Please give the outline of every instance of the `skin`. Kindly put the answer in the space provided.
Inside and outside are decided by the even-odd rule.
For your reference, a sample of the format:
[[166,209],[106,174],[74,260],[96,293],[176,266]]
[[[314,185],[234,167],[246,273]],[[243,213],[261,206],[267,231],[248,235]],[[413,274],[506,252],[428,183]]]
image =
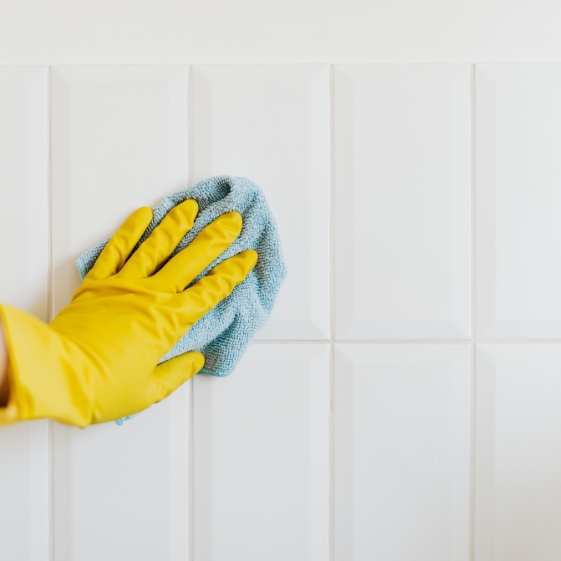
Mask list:
[[0,406],[6,406],[8,402],[9,393],[8,374],[7,376],[8,364],[8,355],[2,322],[0,320]]

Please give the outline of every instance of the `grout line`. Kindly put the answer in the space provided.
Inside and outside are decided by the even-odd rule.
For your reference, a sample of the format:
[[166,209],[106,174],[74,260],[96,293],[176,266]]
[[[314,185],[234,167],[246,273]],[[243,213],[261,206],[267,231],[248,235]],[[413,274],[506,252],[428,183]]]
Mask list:
[[333,342],[329,339],[320,339],[316,340],[306,339],[302,339],[298,340],[252,340],[250,344],[252,345],[287,344],[319,344],[328,345]]
[[334,360],[335,350],[334,344],[330,345],[329,368],[329,390],[330,394],[329,407],[328,430],[329,439],[328,460],[328,483],[329,487],[328,492],[328,549],[329,553],[328,557],[329,561],[334,561],[335,555],[335,405],[335,364]]
[[334,352],[335,322],[335,210],[334,169],[334,69],[331,63],[329,69],[328,112],[328,167],[329,209],[329,304],[330,308],[329,321],[330,334],[329,393],[330,397],[328,427],[329,435],[328,478],[329,485],[328,494],[328,557],[330,561],[334,560],[335,553],[334,549],[335,513],[334,497],[335,493],[334,466],[335,457],[334,453],[335,437],[334,401],[335,397],[334,388]]
[[[195,395],[195,385],[193,380],[191,380],[189,423],[187,448],[188,460],[188,517],[188,560],[194,560],[194,541],[195,537],[194,530],[194,467],[195,462],[194,457],[194,440],[195,436],[194,421]],[[187,153],[188,187],[192,186],[193,173],[192,171],[193,163],[193,65],[187,65],[187,133],[188,137],[187,142]]]
[[195,384],[191,379],[191,385],[189,395],[189,403],[190,409],[188,418],[189,420],[187,450],[188,460],[188,496],[188,527],[187,531],[188,537],[188,560],[194,560],[194,432],[194,404]]
[[520,344],[524,345],[539,344],[561,344],[561,339],[476,339],[473,341],[477,344]]
[[48,495],[49,537],[48,556],[50,561],[55,561],[55,527],[54,522],[55,518],[54,497],[54,421],[47,419],[48,463],[48,480],[49,484]]
[[[53,216],[52,159],[52,83],[52,67],[48,65],[47,72],[47,187],[48,206],[47,204],[48,222],[48,268],[47,291],[47,318],[49,322],[53,319],[54,301],[53,232]],[[48,495],[48,531],[49,535],[48,554],[49,561],[55,561],[55,529],[54,522],[55,518],[54,497],[55,484],[54,463],[54,424],[53,420],[47,420],[47,427]]]
[[426,344],[431,345],[449,345],[468,344],[472,341],[468,339],[450,340],[365,340],[342,340],[320,339],[316,340],[301,339],[297,340],[253,340],[250,345],[268,345],[272,344],[277,345],[299,345],[303,344],[310,345],[343,345],[348,344],[357,345],[382,345],[386,344],[393,345],[398,345],[400,344],[407,345],[411,344],[416,345]]
[[53,220],[52,215],[53,211],[52,192],[52,164],[51,141],[52,128],[51,105],[51,67],[47,67],[47,197],[47,201],[48,257],[47,288],[47,320],[50,321],[53,319],[53,311],[54,307],[53,296],[54,275],[53,270],[53,251],[52,234]]
[[410,340],[406,339],[398,340],[334,340],[326,339],[310,340],[306,339],[292,340],[253,340],[250,345],[460,345],[473,344],[478,345],[482,344],[501,345],[517,344],[526,345],[535,345],[561,344],[561,338],[559,339],[472,339],[428,340]]
[[473,561],[475,553],[475,428],[475,393],[476,373],[475,368],[476,340],[477,310],[476,302],[477,296],[476,251],[477,236],[476,223],[476,103],[475,65],[471,64],[470,108],[471,112],[471,159],[470,163],[471,169],[470,185],[471,193],[471,318],[471,337],[472,341],[471,350],[471,383],[470,416],[470,499],[469,512],[470,516],[469,525],[469,559]]
[[188,145],[187,156],[188,176],[187,178],[189,188],[192,184],[193,180],[193,174],[192,170],[193,166],[193,107],[194,89],[193,78],[194,74],[193,69],[193,65],[187,65],[187,123]]
[[329,200],[328,204],[329,228],[329,234],[328,238],[329,246],[329,252],[328,256],[329,262],[329,331],[330,343],[333,344],[335,337],[335,199],[334,176],[334,70],[333,65],[329,64],[328,87],[328,190]]
[[476,336],[477,284],[476,261],[477,226],[476,223],[476,130],[475,83],[475,66],[471,65],[471,90],[470,94],[471,124],[471,160],[470,164],[471,174],[470,182],[471,196],[471,206],[470,210],[471,214],[471,339],[475,340]]
[[470,479],[469,515],[469,557],[471,561],[474,561],[475,555],[475,502],[476,498],[475,493],[476,463],[476,433],[476,363],[476,346],[474,342],[471,346],[471,371],[470,390],[471,394],[470,399]]

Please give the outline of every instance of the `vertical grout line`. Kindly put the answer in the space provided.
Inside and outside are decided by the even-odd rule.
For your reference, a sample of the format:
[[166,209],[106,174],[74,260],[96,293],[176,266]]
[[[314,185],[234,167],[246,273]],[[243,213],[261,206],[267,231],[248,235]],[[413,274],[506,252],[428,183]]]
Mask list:
[[335,505],[334,501],[335,491],[335,480],[334,476],[335,460],[334,446],[335,440],[335,405],[334,401],[335,379],[335,366],[334,362],[335,354],[334,344],[330,344],[329,387],[330,394],[329,413],[329,421],[328,425],[330,445],[329,446],[329,492],[328,537],[329,561],[334,561],[335,555]]
[[476,272],[476,210],[475,206],[476,200],[476,138],[475,91],[475,65],[471,65],[471,84],[470,99],[471,121],[471,144],[470,142],[471,154],[470,168],[471,174],[470,180],[471,198],[471,299],[471,339],[475,342],[476,336],[476,283],[477,279]]
[[335,461],[335,434],[334,411],[334,345],[335,323],[335,225],[334,182],[334,94],[334,69],[332,64],[329,64],[329,93],[328,108],[329,112],[328,133],[329,137],[328,142],[328,153],[329,215],[329,293],[330,299],[329,304],[330,353],[329,378],[330,396],[328,425],[329,437],[329,487],[328,536],[329,561],[334,561],[334,543],[335,507],[334,503],[335,487],[334,471]]
[[469,530],[470,542],[469,546],[470,552],[469,559],[473,561],[475,554],[475,436],[475,423],[476,405],[475,401],[476,379],[476,326],[477,322],[476,309],[476,283],[477,279],[476,270],[476,125],[475,84],[475,65],[471,64],[471,89],[470,93],[471,125],[471,230],[471,348],[471,387],[470,410],[470,431],[471,435],[470,442],[470,513]]
[[188,152],[187,156],[188,172],[188,187],[192,186],[193,178],[192,168],[193,166],[193,95],[193,78],[194,74],[193,69],[193,65],[190,63],[187,67],[188,76],[187,85],[187,116],[188,138]]
[[52,127],[51,122],[51,66],[47,67],[47,161],[47,211],[48,215],[47,219],[48,237],[48,261],[47,284],[47,320],[50,321],[53,319],[53,255],[52,230],[52,179],[51,146],[51,131]]
[[470,561],[474,561],[475,555],[475,465],[475,431],[476,427],[475,422],[475,406],[476,384],[476,347],[473,342],[471,345],[471,371],[470,390],[471,394],[470,399],[470,459],[470,492],[469,509],[470,513],[469,520],[469,557]]
[[193,377],[189,382],[190,383],[189,402],[189,413],[188,418],[189,422],[188,433],[187,454],[188,468],[188,491],[187,495],[188,505],[188,526],[187,530],[188,538],[188,560],[194,560],[194,507],[193,503],[194,489],[194,476],[193,472],[194,468],[193,442],[194,438],[194,394],[195,389]]
[[[194,560],[194,463],[194,417],[195,389],[194,378],[189,381],[191,385],[189,395],[190,403],[187,451],[188,455],[188,530],[188,557],[190,561]],[[187,67],[187,128],[188,142],[187,150],[188,188],[192,185],[193,147],[193,75],[192,66],[190,63]]]
[[[54,307],[53,298],[54,277],[53,266],[53,199],[52,174],[52,67],[48,65],[47,70],[47,191],[48,203],[47,207],[48,217],[48,269],[47,292],[48,296],[47,301],[47,318],[49,322],[53,319],[53,311]],[[48,485],[48,517],[49,549],[48,556],[50,561],[54,561],[55,557],[54,538],[55,538],[54,517],[54,441],[53,420],[47,420]]]
[[335,263],[334,259],[335,255],[335,209],[334,176],[334,107],[333,99],[334,87],[334,72],[333,65],[329,65],[329,70],[329,138],[328,144],[329,155],[328,157],[329,167],[328,175],[329,191],[329,258],[330,264],[329,268],[330,274],[329,282],[330,290],[330,312],[329,316],[330,328],[330,342],[333,343],[335,338]]

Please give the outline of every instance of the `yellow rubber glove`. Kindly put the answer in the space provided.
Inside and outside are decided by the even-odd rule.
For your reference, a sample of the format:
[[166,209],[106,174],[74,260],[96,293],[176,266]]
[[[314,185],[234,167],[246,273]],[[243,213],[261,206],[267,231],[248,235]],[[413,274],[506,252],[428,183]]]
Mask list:
[[243,281],[257,261],[256,251],[247,250],[223,262],[190,288],[184,289],[234,241],[241,231],[242,219],[236,211],[225,214],[206,227],[190,245],[166,263],[181,239],[191,228],[198,212],[196,201],[188,200],[172,209],[135,253],[130,254],[152,219],[152,210],[145,207],[134,212],[111,239],[67,307],[63,309],[49,325],[22,311],[5,305],[0,306],[0,316],[4,325],[9,357],[10,396],[7,407],[0,409],[0,422],[42,418],[51,418],[79,427],[117,419],[143,410],[166,397],[203,367],[204,355],[191,351],[157,366],[159,361],[196,321],[230,293],[236,285]]

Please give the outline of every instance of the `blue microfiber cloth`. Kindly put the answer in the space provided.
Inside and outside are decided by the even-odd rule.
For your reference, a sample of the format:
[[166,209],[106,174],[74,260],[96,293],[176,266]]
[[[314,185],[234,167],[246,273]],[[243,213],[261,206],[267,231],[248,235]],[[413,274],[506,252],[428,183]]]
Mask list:
[[[286,275],[286,270],[276,224],[264,194],[258,186],[247,178],[224,176],[218,176],[203,181],[190,188],[166,197],[154,211],[154,217],[135,249],[144,241],[172,208],[187,199],[193,199],[199,204],[199,213],[191,231],[185,235],[173,254],[174,255],[191,243],[201,230],[221,215],[231,211],[238,211],[243,217],[242,233],[227,250],[195,279],[193,283],[206,274],[220,262],[246,249],[255,249],[259,257],[255,268],[242,283],[235,288],[231,294],[197,322],[159,362],[163,362],[188,351],[197,350],[205,355],[205,365],[201,373],[216,376],[227,376],[233,371],[253,336],[269,317],[281,285]],[[83,279],[95,262],[108,241],[107,239],[80,255],[76,263],[80,274]]]

